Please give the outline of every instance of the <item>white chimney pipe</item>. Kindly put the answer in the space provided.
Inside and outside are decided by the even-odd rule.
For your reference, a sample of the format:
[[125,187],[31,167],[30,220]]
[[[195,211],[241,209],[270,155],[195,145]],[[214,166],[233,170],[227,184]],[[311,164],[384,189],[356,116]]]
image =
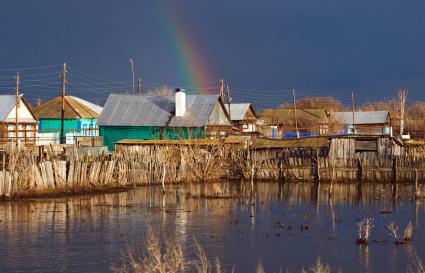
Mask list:
[[186,97],[185,90],[183,89],[178,88],[176,89],[175,98],[175,114],[177,117],[181,117],[185,114],[186,108]]

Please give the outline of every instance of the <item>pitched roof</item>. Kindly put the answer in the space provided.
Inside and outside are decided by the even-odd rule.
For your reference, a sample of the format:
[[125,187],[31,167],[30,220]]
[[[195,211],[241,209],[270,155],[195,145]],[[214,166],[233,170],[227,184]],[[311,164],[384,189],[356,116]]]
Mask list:
[[[286,122],[289,120],[295,120],[294,109],[290,108],[270,108],[268,109],[264,109],[262,116],[264,120],[265,124],[269,124],[282,123]],[[297,119],[307,121],[319,122],[320,123],[326,122],[327,117],[327,113],[325,109],[319,109],[297,109]]]
[[108,98],[103,111],[99,118],[98,123],[99,126],[151,126],[190,127],[201,127],[206,125],[215,107],[220,101],[218,95],[186,95],[186,113],[181,117],[175,117],[175,96],[136,96],[125,94],[111,94]]
[[[65,96],[65,118],[76,118],[74,119],[83,118],[98,118],[103,108],[99,106],[79,98],[72,96]],[[57,119],[61,118],[62,105],[62,101],[61,96],[57,96],[43,103],[35,108],[34,112],[38,119]]]
[[16,99],[14,95],[0,95],[0,121],[4,121],[12,110],[13,110],[14,107],[16,102]]
[[[231,103],[230,106],[230,116],[232,120],[237,121],[241,121],[245,119],[248,111],[251,109],[254,115],[255,115],[254,109],[252,107],[251,103]],[[229,105],[227,104],[225,104],[226,111],[228,111],[229,112]]]
[[[382,124],[387,122],[388,118],[388,111],[356,111],[358,112],[354,112],[354,123],[357,124]],[[352,124],[353,122],[353,112],[333,112],[335,113],[331,113],[334,115],[335,119],[344,124]]]
[[[6,120],[8,116],[14,108],[16,104],[16,99],[15,95],[0,95],[0,121],[6,121]],[[28,119],[20,119],[18,114],[18,121],[21,122],[37,122],[34,114],[30,106],[25,99],[21,98],[21,102],[24,103],[27,108],[33,117],[34,118]]]

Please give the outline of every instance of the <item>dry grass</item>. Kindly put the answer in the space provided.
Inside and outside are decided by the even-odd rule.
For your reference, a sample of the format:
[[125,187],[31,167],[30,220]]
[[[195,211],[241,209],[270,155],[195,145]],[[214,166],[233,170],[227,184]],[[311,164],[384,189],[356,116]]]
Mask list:
[[161,243],[157,236],[154,233],[151,228],[148,228],[147,235],[147,242],[143,249],[138,253],[131,251],[128,252],[121,267],[113,268],[113,272],[120,273],[182,273],[186,272],[205,273],[223,273],[219,259],[217,258],[214,263],[211,263],[200,244],[195,241],[195,249],[196,257],[192,260],[186,259],[182,248],[177,242],[168,241]]
[[[148,228],[147,233],[146,243],[144,247],[140,252],[128,251],[121,266],[117,268],[112,268],[112,272],[119,273],[183,273],[187,272],[200,273],[225,273],[220,262],[219,257],[212,262],[207,256],[204,250],[199,243],[195,241],[194,245],[195,251],[195,257],[192,259],[186,259],[182,248],[177,242],[168,241],[161,243],[159,239],[154,233],[151,228]],[[323,264],[319,258],[309,271],[302,270],[301,273],[331,273],[331,269],[328,264]],[[261,260],[255,268],[255,273],[266,273]],[[232,269],[231,273],[236,270]],[[284,272],[282,269],[280,272]]]

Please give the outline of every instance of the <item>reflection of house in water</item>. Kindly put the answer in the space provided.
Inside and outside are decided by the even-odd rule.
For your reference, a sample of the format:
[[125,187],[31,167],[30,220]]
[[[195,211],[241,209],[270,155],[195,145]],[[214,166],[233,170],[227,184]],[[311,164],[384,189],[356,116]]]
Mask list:
[[317,136],[327,134],[328,130],[328,120],[329,116],[327,111],[324,109],[299,109],[295,110],[290,108],[279,108],[275,109],[265,109],[261,116],[264,121],[265,128],[264,135],[269,138],[280,139],[297,138],[297,129],[301,137]]
[[368,135],[392,135],[392,130],[389,112],[387,111],[358,111],[354,113],[354,121],[353,118],[353,112],[334,112],[331,114],[335,119],[336,121],[340,122],[344,129],[342,133],[347,134]]

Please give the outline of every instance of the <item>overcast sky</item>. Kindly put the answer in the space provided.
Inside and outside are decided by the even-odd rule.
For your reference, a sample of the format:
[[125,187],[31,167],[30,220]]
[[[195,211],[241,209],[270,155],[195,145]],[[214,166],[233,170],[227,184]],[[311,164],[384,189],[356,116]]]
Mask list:
[[[384,99],[392,97],[396,88],[405,86],[409,91],[409,100],[425,100],[425,0],[256,0],[174,0],[179,10],[173,14],[189,26],[194,45],[201,49],[203,62],[211,73],[210,77],[214,82],[221,78],[225,79],[236,101],[252,101],[258,106],[269,106],[289,101],[291,88],[296,88],[298,97],[310,95],[332,95],[346,103],[350,101],[351,91],[355,91],[357,103]],[[181,69],[167,51],[173,49],[173,40],[166,28],[178,28],[163,7],[171,6],[166,0],[74,0],[70,1],[52,0],[4,0],[0,10],[0,70],[0,93],[10,92],[9,84],[14,80],[6,77],[15,72],[7,68],[69,64],[70,92],[83,98],[102,103],[110,91],[108,87],[122,89],[130,79],[129,68],[129,58],[134,58],[137,76],[141,75],[147,86],[165,84],[172,86],[187,85],[175,70]],[[26,74],[46,74],[39,77],[42,86],[37,86],[36,76],[28,76],[23,86],[24,92],[32,99],[38,97],[45,99],[59,92],[55,72],[59,67],[21,71],[24,82]],[[111,81],[123,82],[123,86],[113,85]]]

